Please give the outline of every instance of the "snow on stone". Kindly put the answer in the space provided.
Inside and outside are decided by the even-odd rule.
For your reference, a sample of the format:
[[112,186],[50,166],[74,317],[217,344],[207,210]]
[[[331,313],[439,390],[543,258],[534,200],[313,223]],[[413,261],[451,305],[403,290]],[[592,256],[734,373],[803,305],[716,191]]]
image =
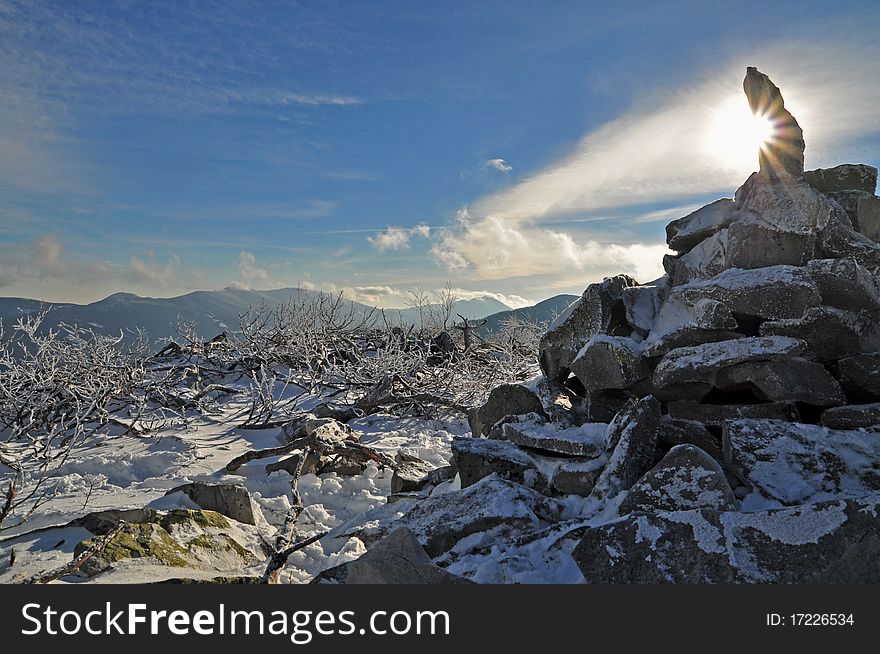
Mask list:
[[[875,433],[860,430],[852,431],[834,430],[817,425],[795,424],[774,420],[739,420],[726,423],[724,435],[725,460],[733,472],[755,491],[766,497],[788,506],[838,498],[865,496],[880,489],[880,440]],[[750,505],[747,497],[742,504]]]

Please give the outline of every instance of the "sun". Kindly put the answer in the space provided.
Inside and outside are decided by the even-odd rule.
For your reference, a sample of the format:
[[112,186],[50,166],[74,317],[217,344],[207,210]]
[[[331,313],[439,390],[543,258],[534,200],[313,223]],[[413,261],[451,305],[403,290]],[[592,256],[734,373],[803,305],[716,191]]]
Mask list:
[[707,145],[714,157],[720,161],[726,168],[750,170],[757,169],[759,151],[767,145],[774,137],[774,127],[769,117],[753,115],[747,105],[739,96],[734,96],[720,105],[712,117]]

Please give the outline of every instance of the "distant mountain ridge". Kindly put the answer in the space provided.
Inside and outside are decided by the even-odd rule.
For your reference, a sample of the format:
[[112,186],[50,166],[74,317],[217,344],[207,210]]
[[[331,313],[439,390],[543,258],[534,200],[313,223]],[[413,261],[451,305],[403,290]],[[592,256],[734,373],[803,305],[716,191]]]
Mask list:
[[[195,323],[201,338],[210,338],[225,330],[234,331],[238,329],[239,317],[251,307],[267,306],[271,308],[283,302],[304,297],[315,298],[330,294],[299,288],[288,288],[262,291],[227,288],[217,291],[197,291],[170,298],[152,298],[121,292],[89,304],[54,303],[22,298],[0,298],[0,316],[8,333],[9,327],[19,316],[38,311],[42,306],[50,309],[44,327],[54,327],[61,323],[82,325],[103,334],[134,334],[137,328],[144,330],[152,341],[172,336],[179,321]],[[480,319],[496,313],[511,310],[508,306],[492,297],[485,296],[472,299],[457,301],[453,312],[472,319]],[[415,309],[384,309],[385,317],[392,323],[419,324],[419,312]],[[343,298],[344,310],[363,316],[376,313],[375,321],[382,320],[375,307]]]
[[550,322],[572,304],[580,296],[561,294],[542,301],[532,306],[506,310],[488,316],[486,324],[479,329],[482,336],[497,332],[505,322],[514,319],[542,324]]

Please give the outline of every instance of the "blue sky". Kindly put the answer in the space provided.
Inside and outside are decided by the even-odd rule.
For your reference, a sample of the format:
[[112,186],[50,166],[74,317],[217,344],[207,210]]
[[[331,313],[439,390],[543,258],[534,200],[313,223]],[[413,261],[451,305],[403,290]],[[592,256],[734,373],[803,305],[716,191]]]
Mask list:
[[659,274],[665,223],[717,197],[729,196],[755,166],[749,158],[733,157],[717,137],[720,105],[742,101],[741,81],[746,65],[754,65],[774,78],[805,130],[808,168],[851,161],[880,163],[880,2],[393,2],[53,2],[0,0],[0,295],[84,302],[122,291],[165,297],[200,288],[297,286],[342,290],[355,299],[399,307],[411,287],[438,288],[447,279],[465,295],[491,292],[515,305],[582,288],[606,274],[626,271],[645,281]]

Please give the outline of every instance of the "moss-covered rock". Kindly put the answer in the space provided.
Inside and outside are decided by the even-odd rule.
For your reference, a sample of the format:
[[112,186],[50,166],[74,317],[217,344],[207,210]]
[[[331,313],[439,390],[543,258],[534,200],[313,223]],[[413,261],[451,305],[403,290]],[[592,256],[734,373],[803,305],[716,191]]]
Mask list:
[[255,555],[224,530],[230,529],[230,523],[225,517],[213,511],[178,509],[165,513],[152,510],[139,510],[128,512],[103,512],[83,520],[95,528],[96,536],[82,541],[75,547],[74,558],[91,548],[121,520],[127,517],[142,520],[138,522],[126,522],[121,529],[105,547],[82,566],[82,571],[91,576],[106,571],[121,561],[132,559],[149,559],[150,563],[173,567],[189,567],[198,569],[221,570],[252,564],[256,561]]

